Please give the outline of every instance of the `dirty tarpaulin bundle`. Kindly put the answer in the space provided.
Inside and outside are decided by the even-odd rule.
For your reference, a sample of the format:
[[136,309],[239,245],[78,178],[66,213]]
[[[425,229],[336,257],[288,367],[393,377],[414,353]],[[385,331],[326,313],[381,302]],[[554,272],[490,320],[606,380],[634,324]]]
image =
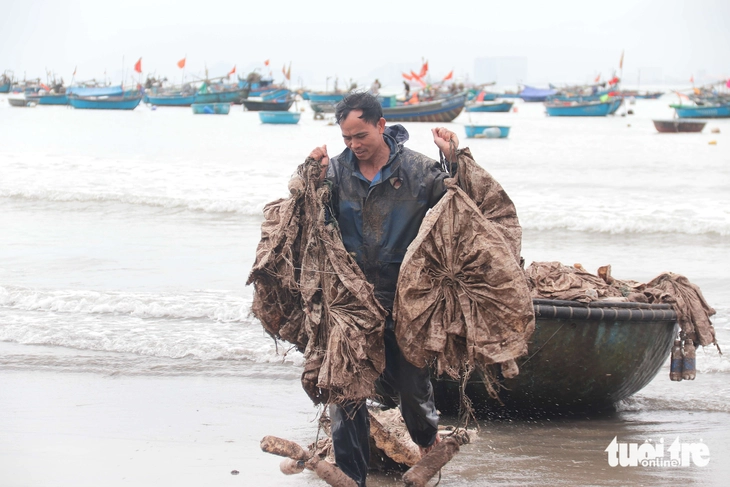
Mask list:
[[[527,353],[527,341],[535,327],[533,304],[520,263],[521,230],[513,203],[498,183],[473,160],[467,148],[459,151],[457,178],[446,180],[447,192],[425,218],[415,239],[409,247],[401,267],[393,312],[396,323],[396,337],[405,357],[412,363],[422,366],[434,364],[436,372],[458,378],[477,367],[485,373],[487,365],[499,363],[505,376],[511,377],[519,373],[514,359]],[[493,392],[490,384],[484,384]]]
[[361,400],[373,395],[375,380],[384,368],[383,332],[386,313],[374,297],[373,286],[367,281],[357,265],[345,249],[335,223],[325,224],[325,208],[330,199],[329,185],[318,185],[320,163],[309,157],[300,167],[289,185],[291,197],[269,203],[264,210],[265,221],[262,225],[262,237],[257,250],[256,259],[248,280],[255,288],[252,311],[271,336],[289,341],[304,352],[305,361],[302,385],[315,404]]
[[599,267],[597,275],[591,274],[579,264],[572,266],[563,265],[559,262],[533,262],[525,271],[533,297],[588,302],[599,300],[614,300],[650,303],[662,303],[671,304],[678,316],[678,323],[684,338],[703,346],[712,344],[717,345],[714,328],[710,320],[715,311],[705,300],[699,287],[693,284],[684,276],[668,272],[663,273],[646,283],[612,278],[609,265]]

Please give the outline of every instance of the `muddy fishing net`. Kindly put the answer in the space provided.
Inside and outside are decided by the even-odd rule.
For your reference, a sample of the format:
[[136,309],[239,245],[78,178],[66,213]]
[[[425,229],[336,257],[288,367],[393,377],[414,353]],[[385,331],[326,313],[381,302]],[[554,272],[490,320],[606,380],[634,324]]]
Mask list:
[[373,289],[344,247],[336,224],[325,222],[325,210],[330,200],[330,186],[317,184],[321,164],[309,157],[299,168],[289,186],[291,197],[266,204],[261,238],[248,282],[254,284],[254,299],[252,312],[271,336],[291,342],[304,354],[305,362],[302,377],[303,388],[315,403],[358,401],[373,395],[375,381],[384,368],[383,331],[386,313],[375,299]]
[[683,337],[703,346],[713,344],[717,346],[715,331],[710,318],[716,312],[706,301],[699,287],[692,283],[684,276],[669,272],[662,273],[647,283],[642,283],[630,280],[620,280],[612,277],[610,265],[600,267],[595,275],[590,273],[579,264],[570,266],[555,262],[533,262],[525,271],[530,291],[533,297],[588,302],[603,300],[637,302],[655,304],[671,304],[677,315],[677,320]]
[[490,364],[503,364],[502,373],[511,377],[518,373],[514,359],[527,353],[527,341],[534,328],[534,312],[530,294],[520,263],[521,231],[514,206],[499,184],[483,169],[474,162],[466,148],[459,152],[457,178],[446,179],[447,192],[425,218],[415,239],[409,247],[401,267],[393,311],[398,342],[406,358],[417,366],[431,365],[437,374],[446,374],[455,379],[466,376],[475,368],[485,372]]

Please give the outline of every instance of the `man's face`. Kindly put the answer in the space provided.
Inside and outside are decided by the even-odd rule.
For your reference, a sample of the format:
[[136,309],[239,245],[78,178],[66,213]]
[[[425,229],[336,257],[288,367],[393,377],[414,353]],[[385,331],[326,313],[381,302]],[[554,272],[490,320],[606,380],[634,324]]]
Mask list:
[[385,119],[381,118],[375,126],[359,118],[362,114],[362,110],[353,110],[348,115],[346,119],[340,123],[341,132],[346,146],[355,153],[356,157],[361,161],[369,161],[381,150],[384,143],[382,136],[385,126]]

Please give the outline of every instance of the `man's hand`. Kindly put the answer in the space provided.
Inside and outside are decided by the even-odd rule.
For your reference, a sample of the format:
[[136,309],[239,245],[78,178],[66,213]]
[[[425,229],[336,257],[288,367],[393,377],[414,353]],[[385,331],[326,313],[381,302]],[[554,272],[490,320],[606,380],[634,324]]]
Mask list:
[[[432,131],[434,142],[439,148],[449,162],[456,162],[456,149],[458,149],[459,143],[459,139],[455,133],[443,127],[439,127],[437,128],[433,128]],[[452,141],[453,141],[454,150],[451,149]]]
[[329,157],[327,151],[326,144],[320,147],[316,147],[308,156],[315,160],[320,161],[320,165],[321,169],[319,180],[321,181],[325,179],[329,163]]

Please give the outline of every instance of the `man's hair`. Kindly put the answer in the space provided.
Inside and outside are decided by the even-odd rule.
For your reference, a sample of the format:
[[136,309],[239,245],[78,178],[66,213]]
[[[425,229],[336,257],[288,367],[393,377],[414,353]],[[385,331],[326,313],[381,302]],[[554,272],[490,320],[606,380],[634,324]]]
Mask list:
[[335,116],[338,125],[347,118],[351,111],[356,110],[361,110],[362,114],[359,118],[366,122],[376,126],[383,114],[381,105],[377,98],[368,92],[353,92],[348,94],[336,105]]

